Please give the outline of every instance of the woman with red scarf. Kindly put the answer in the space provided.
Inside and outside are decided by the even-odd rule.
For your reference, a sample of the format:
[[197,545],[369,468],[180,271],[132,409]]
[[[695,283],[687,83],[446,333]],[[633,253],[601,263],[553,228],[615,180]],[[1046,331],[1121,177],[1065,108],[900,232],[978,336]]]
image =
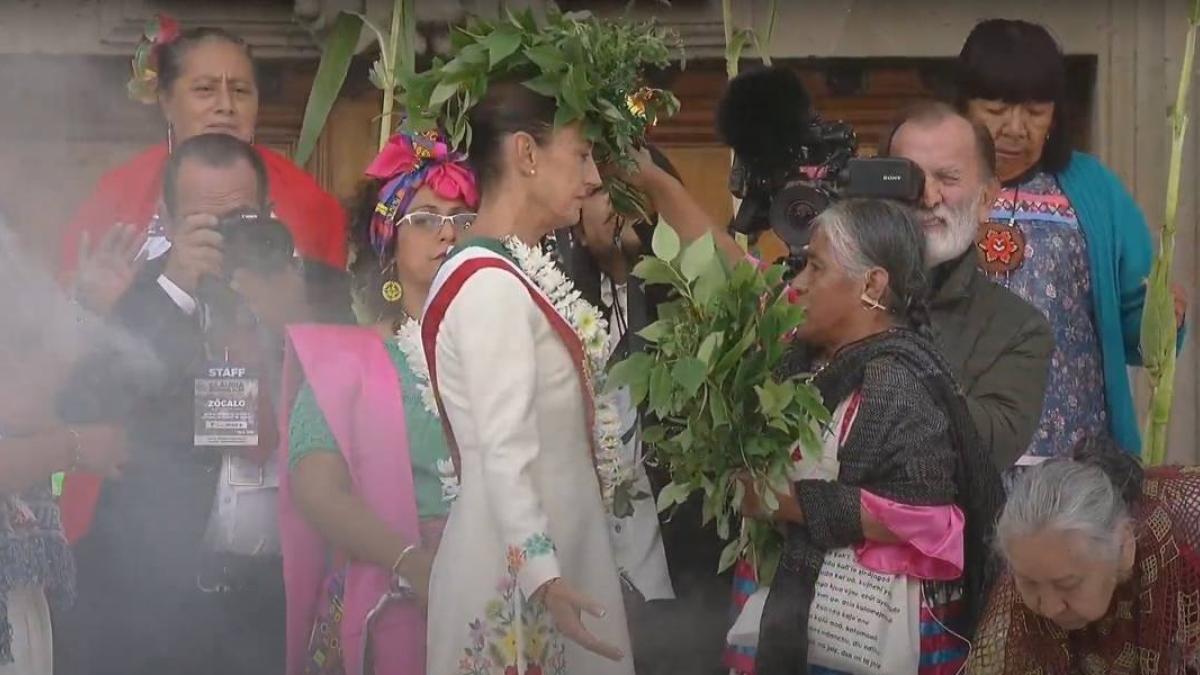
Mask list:
[[[126,252],[137,251],[137,261],[159,257],[169,247],[159,223],[162,170],[173,146],[202,133],[224,133],[252,143],[260,103],[250,47],[239,37],[217,28],[196,28],[181,32],[176,21],[161,15],[150,25],[133,61],[134,78],[128,83],[131,96],[145,103],[158,103],[166,120],[166,141],[146,150],[105,174],[66,228],[61,247],[60,268],[64,278],[75,286],[79,300],[98,312],[106,312],[132,283],[134,262]],[[338,202],[285,156],[258,145],[268,173],[271,204],[277,218],[290,228],[299,255],[342,270],[346,259],[345,214]],[[100,481],[92,475],[76,474],[67,478],[61,503],[65,530],[71,542],[86,534],[100,490]],[[117,273],[90,274],[78,265],[81,259],[117,253]],[[95,250],[87,242],[98,242]]]

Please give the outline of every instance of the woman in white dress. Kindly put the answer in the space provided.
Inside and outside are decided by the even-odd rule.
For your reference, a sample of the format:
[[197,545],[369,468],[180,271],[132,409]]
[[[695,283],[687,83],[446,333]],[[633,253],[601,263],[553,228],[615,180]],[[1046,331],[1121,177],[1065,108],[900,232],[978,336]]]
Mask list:
[[493,82],[469,116],[473,133],[469,154],[482,193],[478,216],[465,241],[450,257],[436,277],[422,324],[432,383],[439,398],[460,479],[460,493],[451,512],[432,571],[428,623],[428,675],[633,675],[628,633],[596,460],[593,421],[596,416],[591,358],[605,344],[594,309],[578,300],[563,275],[530,250],[546,233],[578,220],[583,201],[601,182],[590,148],[578,123],[555,127],[556,103],[517,82]]

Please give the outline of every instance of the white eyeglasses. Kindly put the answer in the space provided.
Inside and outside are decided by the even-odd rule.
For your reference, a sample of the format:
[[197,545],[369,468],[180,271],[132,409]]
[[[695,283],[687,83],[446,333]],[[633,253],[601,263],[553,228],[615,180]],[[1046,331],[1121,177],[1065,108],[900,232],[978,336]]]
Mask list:
[[477,214],[473,213],[463,213],[447,216],[435,213],[419,211],[406,214],[397,222],[398,226],[410,224],[420,229],[430,232],[437,232],[448,222],[456,232],[465,231],[473,224]]

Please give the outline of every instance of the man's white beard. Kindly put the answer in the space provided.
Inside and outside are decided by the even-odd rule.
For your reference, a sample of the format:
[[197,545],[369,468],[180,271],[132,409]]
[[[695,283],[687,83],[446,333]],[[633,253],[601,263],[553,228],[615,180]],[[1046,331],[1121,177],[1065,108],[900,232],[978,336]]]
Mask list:
[[931,268],[961,256],[975,243],[980,225],[977,219],[984,193],[981,189],[970,202],[954,207],[949,207],[944,203],[933,210],[932,214],[941,220],[945,225],[933,231],[926,229],[926,263]]

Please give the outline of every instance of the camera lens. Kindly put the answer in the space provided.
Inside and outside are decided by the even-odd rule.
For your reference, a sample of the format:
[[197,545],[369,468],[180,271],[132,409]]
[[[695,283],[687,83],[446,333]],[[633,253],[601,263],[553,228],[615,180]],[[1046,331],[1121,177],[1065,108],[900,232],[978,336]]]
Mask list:
[[774,231],[787,245],[790,252],[796,254],[802,251],[810,239],[813,219],[830,205],[832,197],[828,192],[820,188],[803,184],[794,184],[781,191],[775,198],[770,208],[769,217],[770,226]]

